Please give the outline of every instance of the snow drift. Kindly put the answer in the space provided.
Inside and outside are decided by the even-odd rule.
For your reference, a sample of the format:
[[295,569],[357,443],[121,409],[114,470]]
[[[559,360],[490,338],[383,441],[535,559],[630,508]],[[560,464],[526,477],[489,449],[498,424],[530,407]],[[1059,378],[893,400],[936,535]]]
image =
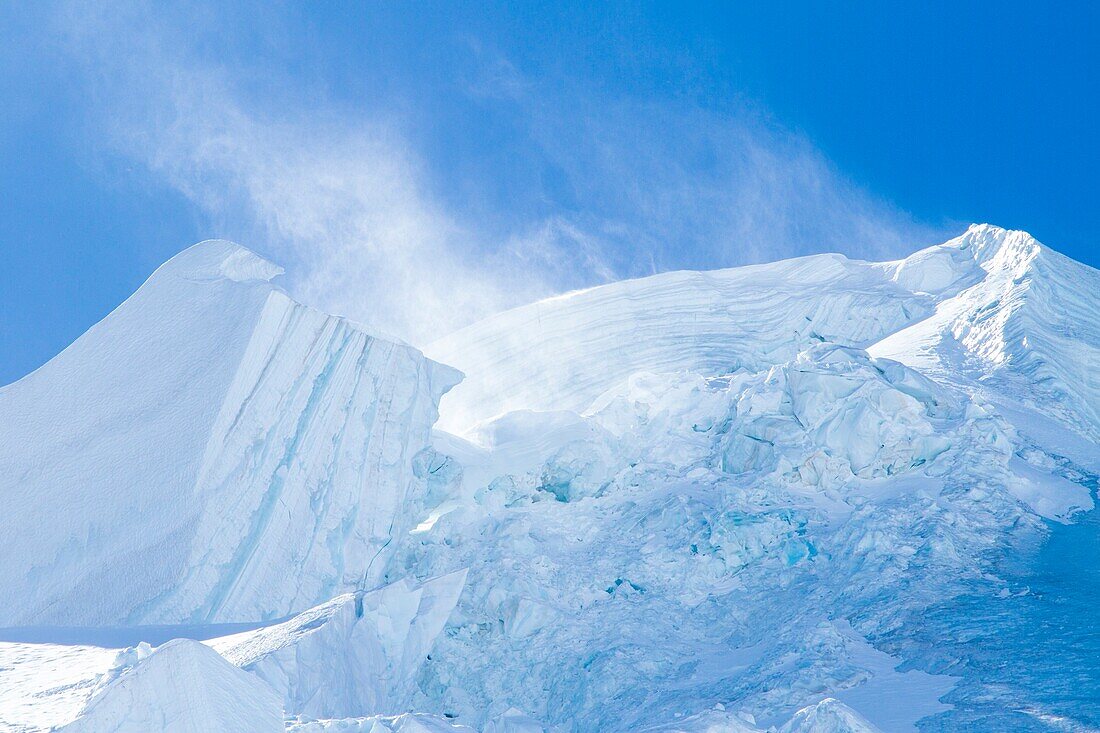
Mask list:
[[129,666],[116,669],[113,677],[101,682],[102,688],[93,694],[82,714],[73,722],[60,728],[63,733],[142,733],[210,733],[214,731],[232,731],[236,733],[276,733],[284,729],[278,696],[262,681],[235,668],[215,652],[198,642],[180,639],[163,645]]

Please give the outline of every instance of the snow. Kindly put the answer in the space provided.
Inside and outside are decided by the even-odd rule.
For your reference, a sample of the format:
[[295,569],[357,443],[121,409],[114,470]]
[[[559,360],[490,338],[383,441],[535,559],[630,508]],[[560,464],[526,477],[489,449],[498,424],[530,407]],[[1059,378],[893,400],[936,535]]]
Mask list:
[[971,391],[989,392],[987,399],[1022,402],[1038,413],[1048,414],[1095,443],[1100,437],[1100,339],[1100,319],[1096,315],[1096,294],[1100,288],[1100,272],[1075,262],[1042,245],[1025,232],[1014,232],[979,224],[942,247],[969,254],[980,267],[983,277],[954,297],[940,303],[931,317],[912,324],[869,348],[873,354],[899,360],[940,381],[963,385]]
[[[218,709],[220,697],[207,701],[211,687],[223,688],[251,702],[261,690],[259,702],[275,711],[280,725],[284,714],[312,718],[332,718],[406,708],[416,675],[445,624],[465,583],[464,571],[418,583],[400,581],[370,592],[343,595],[284,622],[199,643],[177,638],[154,649],[146,642],[122,649],[50,644],[0,643],[0,730],[43,731],[77,720],[64,730],[96,731],[125,723],[125,730],[160,730],[149,721],[158,718],[188,720],[200,730],[239,729],[223,721],[221,728],[209,727],[216,718],[195,719],[159,705],[195,706],[214,715],[229,715]],[[225,668],[239,668],[250,674],[229,674]],[[245,708],[240,721],[255,713]]]
[[520,710],[514,707],[507,710],[499,716],[491,721],[486,725],[483,733],[546,733],[547,729],[541,722],[527,715]]
[[496,315],[426,346],[425,354],[462,370],[467,378],[442,402],[440,428],[462,434],[482,420],[519,409],[584,411],[597,396],[638,371],[661,373],[689,370],[707,374],[724,374],[744,368],[754,371],[790,358],[810,344],[824,340],[863,347],[933,311],[934,297],[907,291],[892,280],[890,266],[852,261],[838,255],[819,255],[769,264],[709,272],[674,272],[607,285],[546,300]]
[[452,611],[464,585],[465,571],[417,584],[402,581],[365,594],[345,594],[280,624],[211,641],[210,645],[237,666],[256,675],[282,694],[284,712],[318,718],[337,718],[379,712],[401,712],[407,708],[415,676]]
[[[1,618],[0,671],[0,730],[113,730],[125,721],[173,713],[211,729],[325,731],[522,733],[599,730],[848,733],[1007,729],[989,702],[1003,700],[1046,719],[1091,720],[1056,693],[1092,679],[1021,652],[1037,640],[1012,626],[993,648],[974,625],[995,624],[1005,608],[1040,616],[1046,602],[1086,608],[1100,585],[1058,586],[1029,565],[1050,538],[1090,526],[1100,466],[1100,274],[1042,246],[1026,234],[976,224],[962,236],[895,262],[869,263],[828,255],[710,273],[670,273],[572,293],[494,316],[427,347],[426,354],[464,370],[466,378],[413,350],[297,304],[270,282],[279,269],[234,244],[204,242],[164,265],[134,297],[41,370],[0,391],[1,527],[20,551],[0,557],[0,579],[12,589]],[[100,626],[98,639],[165,640],[152,622],[207,641],[97,648],[93,630],[57,629],[56,624]],[[1004,669],[1025,656],[1037,670],[991,689],[983,658]],[[212,696],[199,713],[184,704],[190,694]],[[219,637],[226,621],[250,626]],[[1057,627],[1071,639],[1085,626]]]
[[284,730],[278,696],[262,681],[235,668],[217,653],[197,641],[179,639],[135,659],[131,665],[112,671],[113,678],[102,682],[76,721],[58,728],[59,733],[147,733],[152,730],[167,733],[209,733],[213,731],[231,731],[242,733],[277,733]]
[[[845,704],[835,699],[826,697],[818,702],[800,709],[784,724],[778,728],[778,733],[882,733],[879,729]],[[648,733],[763,733],[766,729],[757,727],[754,717],[749,713],[727,711],[724,706],[720,705],[715,708],[682,719],[670,724],[664,724],[640,729]],[[773,725],[767,731],[777,731]]]
[[877,729],[857,713],[840,702],[831,698],[827,698],[821,702],[798,711],[789,723],[783,726],[778,733],[877,733]]
[[0,582],[11,594],[0,610],[0,625],[101,625],[243,621],[278,618],[382,579],[387,544],[403,530],[419,484],[409,471],[415,454],[427,445],[439,396],[459,379],[456,372],[426,360],[411,347],[374,338],[346,321],[301,306],[266,280],[281,270],[246,250],[225,242],[206,242],[189,249],[160,268],[130,299],[38,371],[0,390],[0,493],[5,499],[0,532],[19,552],[0,554]]
[[408,713],[395,716],[371,716],[355,718],[330,719],[291,723],[286,729],[287,733],[475,733],[471,728],[455,724],[440,716]]
[[81,645],[0,643],[0,731],[7,733],[25,733],[52,730],[77,718],[99,679],[112,668],[117,656],[117,650]]
[[[837,631],[849,643],[848,652],[858,665],[869,673],[869,680],[852,688],[831,690],[832,698],[798,712],[782,730],[863,731],[894,731],[915,730],[914,721],[950,710],[950,706],[939,701],[952,690],[957,679],[943,675],[931,675],[916,670],[898,671],[898,660],[876,649],[846,623],[836,623]],[[896,704],[899,699],[905,699],[905,706]]]

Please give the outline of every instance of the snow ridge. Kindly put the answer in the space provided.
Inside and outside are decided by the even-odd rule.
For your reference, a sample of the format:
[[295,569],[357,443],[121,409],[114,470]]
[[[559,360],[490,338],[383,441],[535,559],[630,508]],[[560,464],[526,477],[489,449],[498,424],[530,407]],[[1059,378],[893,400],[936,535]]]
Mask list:
[[1049,415],[1094,441],[1100,438],[1100,369],[1100,323],[1096,317],[1096,294],[1100,289],[1100,271],[1076,262],[1042,245],[1025,232],[1009,231],[987,225],[974,225],[963,235],[940,246],[941,250],[970,255],[981,268],[982,278],[956,296],[941,303],[932,316],[894,334],[869,348],[872,353],[903,361],[936,378],[953,383],[984,384],[1000,402],[1022,400],[1032,408]]
[[407,527],[417,492],[412,458],[427,445],[438,398],[460,378],[456,371],[428,361],[412,347],[372,337],[348,322],[299,305],[267,281],[281,270],[237,245],[214,241],[198,244],[165,264],[125,303],[40,370],[0,390],[0,494],[6,498],[0,531],[21,552],[0,556],[0,579],[13,595],[0,611],[0,626],[35,623],[80,625],[244,621],[284,617],[342,592],[375,586],[385,576],[386,546]]
[[742,369],[754,371],[790,358],[810,344],[826,341],[864,347],[932,312],[936,301],[931,295],[909,292],[892,280],[889,266],[853,261],[839,255],[818,255],[775,263],[710,272],[675,272],[612,284],[549,299],[499,314],[430,344],[425,350],[432,358],[460,367],[468,377],[443,402],[440,428],[464,433],[481,420],[519,409],[582,411],[604,391],[636,371],[667,372],[685,369],[706,373],[727,373]]

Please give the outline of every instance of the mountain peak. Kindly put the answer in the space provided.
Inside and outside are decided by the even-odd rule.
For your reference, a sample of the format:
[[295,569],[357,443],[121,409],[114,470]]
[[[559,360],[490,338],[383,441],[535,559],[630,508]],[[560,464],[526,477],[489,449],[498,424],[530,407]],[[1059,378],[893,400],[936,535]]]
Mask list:
[[963,235],[944,244],[944,246],[956,246],[969,252],[975,261],[986,270],[1001,269],[1011,269],[1029,263],[1044,247],[1029,233],[1022,230],[1010,230],[989,224],[971,224]]
[[174,256],[157,269],[153,277],[171,275],[191,280],[204,281],[225,279],[242,282],[255,281],[269,281],[285,272],[283,268],[240,245],[227,240],[211,239],[196,243]]
[[992,272],[1011,272],[1014,276],[1027,269],[1043,247],[1027,232],[1008,229],[985,223],[970,225],[964,233],[946,242],[922,249],[898,262],[893,278],[899,285],[913,292],[949,297],[976,283]]

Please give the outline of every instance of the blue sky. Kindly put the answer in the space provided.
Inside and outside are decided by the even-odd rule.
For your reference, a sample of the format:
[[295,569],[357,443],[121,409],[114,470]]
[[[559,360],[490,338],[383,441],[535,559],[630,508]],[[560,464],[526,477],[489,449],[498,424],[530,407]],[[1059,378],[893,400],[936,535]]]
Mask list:
[[46,361],[130,294],[158,264],[194,241],[211,237],[233,238],[287,266],[286,288],[307,302],[419,343],[487,313],[566,289],[668,269],[721,267],[824,251],[881,260],[948,238],[972,220],[1025,229],[1071,257],[1100,266],[1097,132],[1100,16],[1086,3],[1047,10],[1026,4],[892,3],[623,4],[430,2],[201,5],[58,3],[0,5],[0,382],[10,382]]

